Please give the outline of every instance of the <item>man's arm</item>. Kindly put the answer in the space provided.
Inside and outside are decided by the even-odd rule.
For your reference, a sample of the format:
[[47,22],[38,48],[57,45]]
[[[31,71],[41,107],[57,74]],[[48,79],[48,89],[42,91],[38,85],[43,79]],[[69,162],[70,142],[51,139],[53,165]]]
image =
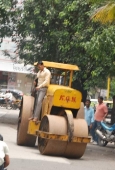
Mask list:
[[10,163],[9,155],[5,155],[4,162],[4,168],[8,166]]
[[91,114],[91,123],[90,128],[92,128],[92,125],[94,121],[94,109],[92,109]]
[[9,149],[6,143],[4,143],[4,151],[5,155],[4,160],[4,167],[7,167],[10,163],[9,153]]
[[109,112],[106,112],[104,118],[106,118],[106,117],[108,113]]
[[95,122],[94,121],[94,109],[92,109],[92,110],[91,114],[92,112],[91,117],[91,123]]
[[108,109],[106,105],[105,104],[104,110],[104,114],[105,112],[103,119],[105,119],[108,113]]
[[8,93],[4,94],[4,98],[7,98],[7,94]]

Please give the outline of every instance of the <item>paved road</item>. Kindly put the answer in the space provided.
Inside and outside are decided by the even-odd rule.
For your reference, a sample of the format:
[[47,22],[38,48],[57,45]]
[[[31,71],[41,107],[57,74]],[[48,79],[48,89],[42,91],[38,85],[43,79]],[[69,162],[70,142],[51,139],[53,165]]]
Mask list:
[[114,170],[115,168],[115,147],[113,144],[109,144],[107,147],[103,148],[96,145],[88,144],[87,148],[83,157],[79,160],[63,158],[64,157],[58,157],[44,156],[40,154],[37,148],[37,146],[33,148],[31,147],[17,146],[16,143],[16,135],[17,133],[16,128],[16,124],[18,115],[18,111],[9,111],[2,109],[0,109],[0,122],[4,122],[5,123],[0,123],[0,133],[4,135],[4,139],[7,144],[8,144],[10,151],[10,153],[11,163],[7,170],[39,170],[47,170],[45,169],[52,170],[62,170],[60,169],[67,170],[71,170],[69,169],[76,170],[91,170],[89,169],[96,170]]
[[18,117],[19,111],[20,110],[8,110],[3,107],[0,107],[0,123],[4,123],[17,124]]

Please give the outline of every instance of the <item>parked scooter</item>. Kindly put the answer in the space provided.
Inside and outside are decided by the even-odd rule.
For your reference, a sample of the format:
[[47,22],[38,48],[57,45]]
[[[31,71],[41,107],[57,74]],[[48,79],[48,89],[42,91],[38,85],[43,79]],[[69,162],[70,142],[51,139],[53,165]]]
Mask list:
[[112,142],[110,143],[115,142],[115,124],[111,125],[107,125],[106,123],[102,121],[101,124],[101,126],[96,129],[96,133],[98,136],[98,145],[103,146],[105,146],[109,143],[107,142]]

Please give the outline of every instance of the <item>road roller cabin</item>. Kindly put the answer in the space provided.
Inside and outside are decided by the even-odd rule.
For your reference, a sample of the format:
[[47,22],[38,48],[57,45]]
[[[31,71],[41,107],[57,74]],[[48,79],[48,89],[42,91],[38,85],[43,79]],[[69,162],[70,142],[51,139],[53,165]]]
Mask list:
[[20,145],[31,146],[35,146],[37,136],[38,138],[38,148],[41,154],[48,155],[62,156],[67,157],[74,158],[78,158],[82,157],[85,151],[87,145],[90,141],[90,138],[88,136],[88,130],[86,121],[84,119],[84,106],[81,102],[82,98],[82,95],[80,91],[71,88],[72,79],[73,75],[73,71],[76,71],[80,69],[76,65],[72,65],[52,62],[43,61],[45,67],[49,68],[52,74],[51,83],[48,88],[46,96],[45,96],[42,104],[41,117],[40,121],[36,123],[31,120],[29,122],[28,119],[32,114],[33,112],[34,101],[34,97],[30,96],[23,96],[19,117],[17,135],[17,144]]

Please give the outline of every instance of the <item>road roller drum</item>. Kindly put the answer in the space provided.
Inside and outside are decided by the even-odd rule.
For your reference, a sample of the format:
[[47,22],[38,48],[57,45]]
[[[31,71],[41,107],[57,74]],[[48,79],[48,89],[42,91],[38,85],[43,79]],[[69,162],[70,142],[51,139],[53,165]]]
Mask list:
[[[44,116],[41,122],[39,130],[42,132],[47,132],[53,136],[58,135],[63,137],[64,138],[60,140],[59,138],[49,139],[42,137],[38,137],[38,147],[41,153],[47,155],[66,156],[64,157],[78,158],[82,157],[85,151],[87,143],[81,143],[70,141],[67,140],[68,130],[68,126],[66,118],[61,116],[47,115],[48,116]],[[75,137],[88,138],[88,133],[87,126],[86,122],[82,119],[73,119],[74,121],[74,125],[73,138]],[[64,139],[65,136],[65,141]]]
[[21,103],[21,107],[18,119],[17,137],[17,144],[20,145],[31,146],[35,146],[36,138],[36,136],[31,135],[27,134],[28,126],[28,119],[32,113],[34,102],[34,98],[30,96],[23,96],[23,99]]

